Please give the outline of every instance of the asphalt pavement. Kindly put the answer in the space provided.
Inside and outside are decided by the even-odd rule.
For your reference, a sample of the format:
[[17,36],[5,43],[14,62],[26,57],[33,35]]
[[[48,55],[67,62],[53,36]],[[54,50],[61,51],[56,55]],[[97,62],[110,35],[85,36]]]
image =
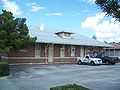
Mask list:
[[68,64],[58,65],[41,65],[21,66],[11,66],[10,69],[10,76],[4,77],[0,77],[0,90],[50,90],[50,87],[61,86],[61,85],[70,84],[76,84],[84,86],[93,90],[120,90],[120,63],[115,64],[117,65],[101,65],[97,66],[81,65],[74,64],[66,65]]

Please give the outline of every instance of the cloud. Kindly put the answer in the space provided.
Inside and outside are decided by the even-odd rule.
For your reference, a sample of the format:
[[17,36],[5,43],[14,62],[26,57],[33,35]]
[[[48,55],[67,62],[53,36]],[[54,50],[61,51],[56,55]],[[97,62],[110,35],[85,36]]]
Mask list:
[[97,27],[97,25],[99,22],[105,15],[104,13],[99,13],[94,16],[88,17],[81,23],[83,29],[84,28],[93,29],[93,28],[96,29]]
[[94,1],[96,0],[76,0],[79,1],[86,2],[91,4],[96,2]]
[[61,13],[52,13],[53,16],[61,16],[63,14]]
[[99,13],[94,16],[88,17],[81,23],[81,28],[83,29],[87,29],[88,30],[89,29],[94,30],[96,35],[98,39],[102,41],[113,42],[120,42],[120,22],[115,21],[115,19],[112,19],[106,20],[104,17],[105,14],[103,13]]
[[37,5],[32,5],[31,7],[31,11],[35,12],[40,10],[47,9],[45,7],[35,6]]
[[21,8],[15,3],[17,2],[6,0],[2,0],[3,6],[2,7],[3,9],[11,12],[15,15],[20,15],[22,13]]
[[34,12],[36,12],[40,10],[47,9],[44,7],[39,6],[35,3],[27,3],[26,5],[30,7],[31,9],[30,10]]
[[36,5],[36,3],[28,3],[25,5],[29,6],[32,5]]
[[44,15],[46,16],[61,16],[63,14],[61,13],[57,12],[59,13],[48,13]]

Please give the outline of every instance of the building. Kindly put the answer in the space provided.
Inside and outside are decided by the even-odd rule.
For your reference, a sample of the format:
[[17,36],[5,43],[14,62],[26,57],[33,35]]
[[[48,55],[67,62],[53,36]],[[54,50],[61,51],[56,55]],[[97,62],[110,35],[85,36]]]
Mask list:
[[95,40],[94,39],[83,36],[76,33],[69,32],[63,31],[58,31],[56,32],[51,30],[45,29],[44,31],[43,27],[40,29],[36,27],[31,27],[30,30],[30,35],[33,36],[37,36],[37,40],[35,45],[32,45],[25,49],[17,50],[11,50],[9,54],[8,52],[7,58],[6,56],[2,56],[2,58],[7,59],[10,64],[41,64],[58,63],[75,63],[76,61],[76,57],[82,57],[88,52],[89,52],[93,51],[98,53],[104,49],[102,48],[110,47],[110,45],[99,41]]
[[112,47],[104,48],[105,54],[105,55],[115,57],[119,57],[120,59],[120,43],[110,43],[110,45],[114,46]]

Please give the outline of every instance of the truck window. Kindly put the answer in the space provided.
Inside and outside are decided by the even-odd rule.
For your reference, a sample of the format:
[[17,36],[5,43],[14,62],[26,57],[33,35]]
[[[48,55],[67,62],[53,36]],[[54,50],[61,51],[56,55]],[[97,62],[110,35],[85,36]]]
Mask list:
[[87,59],[89,59],[89,56],[86,56]]

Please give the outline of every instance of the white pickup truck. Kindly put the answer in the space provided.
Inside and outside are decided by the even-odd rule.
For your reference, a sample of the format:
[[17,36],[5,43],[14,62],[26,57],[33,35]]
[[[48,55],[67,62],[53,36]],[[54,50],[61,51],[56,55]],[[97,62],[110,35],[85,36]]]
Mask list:
[[93,66],[94,65],[98,64],[102,64],[102,60],[99,58],[89,57],[91,56],[87,55],[83,58],[79,57],[77,57],[77,62],[79,65],[84,64],[88,64]]

